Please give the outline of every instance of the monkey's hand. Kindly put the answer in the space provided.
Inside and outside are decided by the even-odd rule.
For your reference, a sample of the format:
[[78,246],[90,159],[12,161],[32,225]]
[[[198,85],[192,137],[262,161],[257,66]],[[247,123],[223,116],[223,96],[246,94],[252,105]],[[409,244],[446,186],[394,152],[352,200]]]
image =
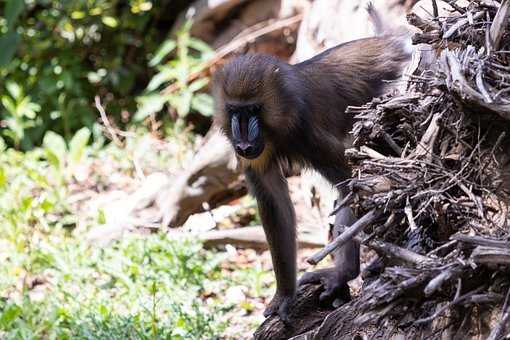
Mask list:
[[286,324],[290,321],[289,316],[290,311],[290,307],[294,300],[295,296],[294,294],[290,295],[285,295],[277,292],[263,313],[264,317],[268,317],[274,315],[278,315],[282,321]]
[[300,285],[311,283],[314,284],[320,283],[324,288],[324,292],[321,293],[319,297],[320,301],[326,303],[331,302],[335,308],[351,300],[351,297],[349,287],[347,283],[348,281],[343,274],[342,271],[334,267],[317,270],[313,272],[308,272],[304,273],[298,283]]

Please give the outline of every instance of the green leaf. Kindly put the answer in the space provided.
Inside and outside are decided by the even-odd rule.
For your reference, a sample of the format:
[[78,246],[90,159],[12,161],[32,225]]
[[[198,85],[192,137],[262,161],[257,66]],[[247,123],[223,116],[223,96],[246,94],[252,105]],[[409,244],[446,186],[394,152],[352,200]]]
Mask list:
[[20,38],[19,34],[16,32],[8,32],[0,37],[0,68],[8,64],[12,59],[16,51]]
[[98,209],[98,213],[97,220],[98,224],[104,225],[107,222],[105,213],[103,209]]
[[164,67],[161,72],[157,73],[151,80],[147,86],[147,90],[151,92],[156,90],[157,89],[164,83],[173,79],[175,79],[176,73],[175,75],[175,70],[169,67]]
[[73,11],[71,14],[71,18],[76,20],[83,19],[86,15],[86,13],[82,11]]
[[25,212],[26,212],[31,208],[34,201],[34,198],[32,197],[26,196],[22,198],[20,208],[19,206],[20,211]]
[[61,168],[64,166],[65,162],[66,148],[66,144],[64,138],[52,131],[48,131],[45,135],[43,140],[43,144],[48,160],[51,164],[57,168]]
[[153,67],[161,63],[161,62],[168,54],[174,50],[177,44],[174,40],[166,40],[160,47],[156,52],[154,56],[149,62],[149,66]]
[[202,78],[192,82],[189,86],[189,90],[193,92],[194,92],[198,91],[204,87],[209,83],[209,79],[207,78]]
[[2,96],[1,98],[1,102],[2,104],[12,116],[16,117],[17,115],[17,109],[16,104],[13,99],[7,96]]
[[[36,113],[40,111],[41,110],[41,106],[37,103],[29,102],[25,105],[27,106],[24,109],[24,114],[27,118],[31,119],[35,119],[36,117]],[[31,98],[29,97],[25,97],[29,100],[27,101],[30,101]]]
[[192,98],[193,96],[192,92],[188,91],[184,91],[178,96],[176,96],[172,97],[171,103],[174,108],[175,108],[177,112],[180,117],[184,117],[189,113],[191,105]]
[[46,198],[40,203],[40,208],[45,212],[47,213],[51,211],[55,206],[55,204]]
[[71,140],[69,144],[69,153],[70,161],[74,164],[79,163],[82,159],[85,153],[87,144],[88,144],[91,134],[90,130],[86,127],[83,127],[75,133]]
[[204,93],[199,93],[194,96],[192,100],[191,105],[192,109],[197,111],[204,116],[208,117],[213,115],[214,113],[214,102],[212,96],[209,95]]
[[0,316],[0,329],[7,329],[16,318],[22,314],[22,310],[19,306],[15,304],[10,304],[12,305],[7,306],[4,310]]
[[190,38],[189,42],[189,46],[194,49],[200,52],[205,53],[209,53],[213,52],[213,49],[208,45],[204,42],[198,39],[194,38]]
[[4,168],[0,168],[0,188],[3,188],[5,185],[7,180],[7,176],[6,172]]
[[96,8],[93,8],[89,11],[90,15],[95,16],[99,15],[103,13],[103,9],[99,7],[94,7]]
[[23,127],[16,123],[16,120],[12,119],[7,121],[7,123],[8,129],[2,133],[6,136],[11,139],[17,143],[23,138],[24,134],[24,132]]
[[5,6],[5,18],[7,22],[7,26],[9,30],[13,27],[17,20],[19,16],[23,10],[25,6],[24,0],[7,0],[7,4]]
[[107,26],[114,28],[118,26],[118,20],[115,18],[110,16],[106,16],[102,18],[102,22]]
[[162,110],[164,105],[168,99],[168,97],[155,94],[156,95],[150,95],[137,98],[139,103],[138,108],[136,113],[133,118],[136,121],[141,121],[150,115],[154,113],[158,112]]
[[190,70],[186,62],[181,62],[177,64],[176,65],[174,70],[176,75],[176,79],[183,85],[187,83],[187,80],[190,73]]
[[21,97],[22,95],[22,90],[20,86],[16,83],[11,81],[9,82],[7,82],[6,86],[7,90],[15,100]]

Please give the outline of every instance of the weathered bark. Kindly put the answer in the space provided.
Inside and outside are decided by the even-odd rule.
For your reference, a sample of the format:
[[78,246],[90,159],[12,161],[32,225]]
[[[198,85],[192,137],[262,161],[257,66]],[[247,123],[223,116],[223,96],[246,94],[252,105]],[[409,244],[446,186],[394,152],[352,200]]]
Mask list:
[[258,329],[253,338],[263,340],[269,339],[273,340],[288,339],[311,331],[321,325],[322,321],[331,311],[331,307],[321,306],[318,303],[322,288],[316,285],[303,285],[298,292],[298,296],[289,316],[290,322],[286,325],[276,316],[269,317]]
[[[190,34],[203,40],[216,49],[224,47],[236,39],[241,39],[251,31],[268,25],[275,21],[293,16],[301,12],[309,0],[225,0],[213,1],[197,0],[190,7],[186,13],[182,13],[179,19],[174,26],[174,32],[188,19],[192,17],[193,23]],[[293,49],[298,24],[294,24],[289,28],[285,28],[266,34],[256,41],[252,41],[236,52],[250,51],[265,52],[285,58],[288,58]]]
[[204,211],[203,203],[207,202],[210,209],[226,201],[240,197],[246,193],[246,189],[240,176],[240,172],[237,168],[235,157],[227,140],[218,130],[213,129],[206,137],[203,145],[193,159],[190,165],[162,189],[158,199],[158,205],[163,215],[163,225],[173,227],[182,225],[191,214]]

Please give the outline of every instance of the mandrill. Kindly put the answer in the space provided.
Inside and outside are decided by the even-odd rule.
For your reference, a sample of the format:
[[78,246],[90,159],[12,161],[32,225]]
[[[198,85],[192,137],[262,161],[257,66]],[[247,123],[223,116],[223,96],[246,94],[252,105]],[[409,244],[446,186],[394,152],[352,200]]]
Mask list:
[[[213,86],[216,109],[215,121],[230,141],[244,170],[250,190],[257,200],[259,212],[270,249],[277,285],[276,293],[264,313],[265,317],[277,313],[284,322],[288,322],[289,310],[296,293],[296,225],[295,214],[284,173],[289,166],[315,169],[333,185],[343,182],[352,175],[344,156],[344,141],[352,126],[353,117],[345,113],[346,106],[359,106],[382,94],[385,90],[386,80],[396,80],[401,74],[406,61],[411,57],[405,37],[388,35],[348,42],[329,49],[306,61],[292,65],[271,56],[257,54],[240,56],[232,60],[216,73]],[[332,301],[337,298],[350,299],[348,282],[359,275],[359,245],[352,240],[334,253],[334,267],[304,274],[299,283],[320,283],[325,287],[320,300]],[[332,237],[339,235],[345,226],[353,224],[353,218],[350,208],[346,207],[337,213]],[[340,198],[346,194],[345,188],[339,187]]]

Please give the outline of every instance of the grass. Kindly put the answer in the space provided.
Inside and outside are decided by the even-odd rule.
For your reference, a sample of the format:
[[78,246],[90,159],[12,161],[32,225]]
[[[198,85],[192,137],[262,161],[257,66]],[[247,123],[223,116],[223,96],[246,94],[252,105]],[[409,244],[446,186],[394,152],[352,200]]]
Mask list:
[[194,339],[213,338],[221,332],[223,325],[215,320],[216,313],[221,313],[219,304],[205,305],[200,296],[204,282],[217,276],[219,257],[203,251],[200,245],[186,240],[171,240],[164,234],[145,236],[131,235],[105,248],[98,248],[84,244],[78,240],[55,232],[52,236],[44,240],[38,235],[33,237],[39,239],[37,250],[21,252],[11,248],[8,252],[9,257],[2,267],[1,291],[10,293],[0,303],[0,328],[5,338],[19,338],[98,339],[102,338],[117,339]]
[[[95,152],[83,143],[78,143],[83,150],[69,150],[53,140],[51,146],[24,153],[0,147],[0,339],[210,339],[235,337],[224,332],[236,321],[231,316],[240,311],[244,315],[249,314],[255,309],[248,296],[268,295],[270,290],[266,271],[260,268],[224,268],[227,253],[204,250],[199,242],[186,238],[173,238],[163,232],[146,235],[130,234],[107,245],[100,246],[84,240],[86,229],[77,228],[77,215],[70,196],[73,179],[72,171],[78,164],[85,163],[95,157]],[[229,301],[225,297],[230,287],[243,286],[247,297],[241,301]],[[250,334],[253,330],[253,324],[237,325],[237,334]],[[101,225],[101,210],[96,219],[87,223]],[[60,147],[60,153],[53,152]]]
[[215,319],[221,308],[218,304],[206,305],[201,298],[203,284],[217,276],[219,255],[204,252],[200,245],[186,240],[172,240],[164,234],[146,236],[131,235],[107,247],[99,248],[85,244],[76,238],[66,236],[64,232],[53,232],[51,237],[44,238],[40,235],[33,235],[33,240],[37,239],[37,247],[29,252],[12,248],[3,248],[1,257],[7,257],[2,267],[0,291],[8,293],[0,302],[0,327],[5,338],[20,338],[97,339],[101,338],[118,339],[194,339],[213,338],[225,327]]

